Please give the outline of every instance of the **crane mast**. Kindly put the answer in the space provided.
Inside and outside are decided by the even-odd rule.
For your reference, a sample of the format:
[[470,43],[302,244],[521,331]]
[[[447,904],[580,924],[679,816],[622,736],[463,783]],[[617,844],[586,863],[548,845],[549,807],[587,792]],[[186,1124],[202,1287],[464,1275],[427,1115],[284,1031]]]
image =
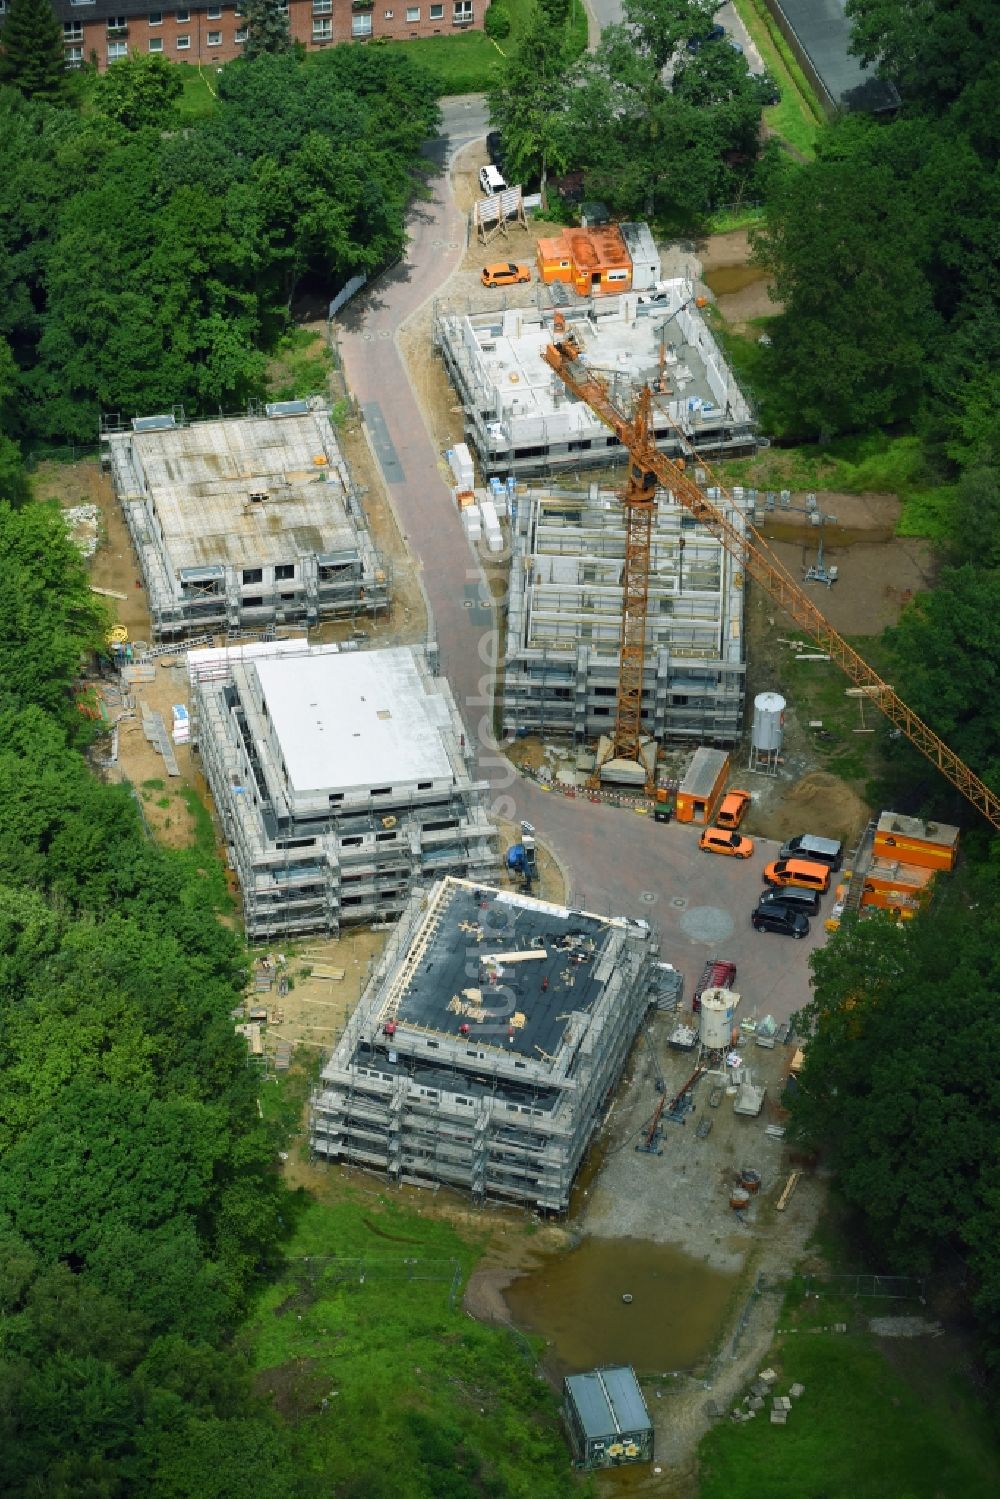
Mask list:
[[[651,394],[647,386],[639,394],[634,417],[618,409],[604,381],[581,362],[580,349],[570,335],[546,348],[543,357],[572,393],[585,402],[618,438],[629,454],[629,478],[622,500],[626,508],[626,595],[621,634],[622,654],[613,754],[638,760],[641,740],[641,700],[651,535],[658,486],[663,487],[721,542],[735,559],[845,673],[928,760],[970,801],[993,826],[1000,829],[1000,796],[993,792],[896,693],[829,623],[750,522],[742,518],[739,526],[718,507],[686,472],[684,466],[657,449],[651,421]],[[629,521],[633,513],[642,517],[642,530],[633,534]],[[641,639],[635,636],[641,614]]]

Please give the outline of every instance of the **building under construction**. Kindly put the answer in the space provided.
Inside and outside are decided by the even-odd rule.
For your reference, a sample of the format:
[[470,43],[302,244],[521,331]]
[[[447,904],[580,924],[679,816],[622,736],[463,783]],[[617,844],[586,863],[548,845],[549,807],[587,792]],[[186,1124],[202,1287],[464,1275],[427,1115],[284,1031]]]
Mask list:
[[430,653],[420,646],[359,651],[289,640],[189,653],[195,735],[242,894],[247,938],[253,942],[312,930],[333,934],[343,925],[396,918],[416,887],[448,873],[488,876],[497,866],[496,832],[483,809],[484,784],[471,780],[472,752],[447,681],[434,674]]
[[[512,553],[503,689],[503,727],[510,733],[565,734],[578,743],[608,735],[614,723],[619,675],[625,530],[624,511],[616,495],[593,484],[589,489],[558,491],[533,490],[518,495],[511,523]],[[744,698],[743,585],[741,570],[716,538],[662,491],[653,524],[646,621],[643,702],[643,728],[658,741],[729,744],[739,739]],[[740,490],[726,513],[742,522]]]
[[448,877],[411,901],[338,1044],[312,1100],[310,1141],[316,1155],[381,1170],[395,1181],[447,1186],[552,1212],[566,1211],[574,1178],[650,1001],[657,949],[646,924],[606,918]]
[[466,441],[475,449],[484,476],[540,474],[568,468],[584,469],[624,460],[623,447],[587,405],[575,399],[542,357],[547,344],[571,334],[581,349],[584,363],[607,376],[613,397],[628,406],[635,391],[649,383],[658,393],[652,412],[656,445],[673,455],[682,452],[681,434],[698,449],[718,454],[751,454],[756,449],[755,421],[749,405],[696,306],[692,282],[680,279],[659,283],[655,291],[578,299],[566,289],[567,306],[526,306],[473,314],[439,306],[434,314],[434,340],[463,405]]
[[372,613],[388,607],[389,581],[385,563],[373,546],[361,505],[335,438],[328,411],[318,402],[295,401],[270,405],[256,416],[189,423],[176,414],[134,419],[128,428],[107,421],[102,431],[102,449],[135,549],[147,594],[154,636],[159,639],[249,629]]

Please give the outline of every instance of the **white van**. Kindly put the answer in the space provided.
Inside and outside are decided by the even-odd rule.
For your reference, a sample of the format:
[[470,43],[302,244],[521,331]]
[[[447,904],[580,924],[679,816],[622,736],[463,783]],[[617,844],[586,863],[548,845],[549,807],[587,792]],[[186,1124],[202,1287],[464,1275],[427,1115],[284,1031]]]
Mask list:
[[488,197],[506,191],[507,185],[502,175],[494,165],[485,165],[479,171],[479,181],[482,192]]

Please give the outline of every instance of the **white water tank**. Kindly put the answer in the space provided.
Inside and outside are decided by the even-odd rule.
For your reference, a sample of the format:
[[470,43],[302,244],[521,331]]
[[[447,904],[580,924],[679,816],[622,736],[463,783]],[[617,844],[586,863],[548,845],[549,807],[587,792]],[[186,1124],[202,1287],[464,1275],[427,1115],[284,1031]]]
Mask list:
[[722,988],[709,988],[702,992],[700,1018],[700,1041],[706,1049],[715,1050],[728,1049],[731,1043],[735,1011],[739,1001],[739,995],[730,990]]
[[753,748],[758,752],[767,754],[779,751],[782,747],[784,715],[786,704],[785,700],[780,694],[773,692],[762,692],[755,697],[751,739]]

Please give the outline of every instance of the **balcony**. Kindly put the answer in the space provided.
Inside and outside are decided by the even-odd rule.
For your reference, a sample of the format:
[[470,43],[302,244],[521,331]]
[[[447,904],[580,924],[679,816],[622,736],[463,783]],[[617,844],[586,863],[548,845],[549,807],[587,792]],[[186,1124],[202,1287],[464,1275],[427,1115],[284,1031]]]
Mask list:
[[106,34],[109,39],[123,39],[127,37],[128,33],[128,27],[127,23],[113,23],[109,22],[106,29]]
[[374,6],[375,0],[352,0],[351,8],[353,12],[364,12],[373,10]]

